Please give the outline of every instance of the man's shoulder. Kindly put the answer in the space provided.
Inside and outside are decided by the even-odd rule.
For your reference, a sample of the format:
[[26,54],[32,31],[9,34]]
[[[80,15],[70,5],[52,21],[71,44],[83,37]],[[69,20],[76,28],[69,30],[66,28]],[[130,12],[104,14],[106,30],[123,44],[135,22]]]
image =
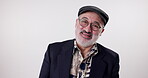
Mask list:
[[111,59],[118,58],[119,57],[118,53],[104,46],[100,44],[98,44],[98,46],[100,50],[101,53],[102,51],[103,55],[104,53],[106,57],[107,55],[107,58],[113,58]]
[[55,56],[59,54],[64,50],[70,49],[73,48],[74,42],[73,43],[74,39],[70,39],[72,40],[67,40],[59,42],[55,42],[48,45],[47,53],[48,52],[50,52],[51,55]]
[[50,43],[49,46],[52,47],[61,47],[67,45],[72,45],[74,43],[74,39],[69,39],[71,40],[66,40],[58,42]]

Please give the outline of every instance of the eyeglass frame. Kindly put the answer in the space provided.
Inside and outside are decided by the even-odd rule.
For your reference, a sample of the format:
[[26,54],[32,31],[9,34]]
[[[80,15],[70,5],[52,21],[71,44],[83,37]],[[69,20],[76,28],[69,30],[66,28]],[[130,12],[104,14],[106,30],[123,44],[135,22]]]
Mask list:
[[98,23],[97,28],[98,26],[97,30],[94,30],[92,27],[92,26],[96,27],[93,25],[93,23],[89,23],[88,20],[86,20],[88,23],[89,24],[85,23],[88,25],[84,26],[81,24],[81,20],[85,18],[88,19],[87,17],[82,17],[80,20],[80,17],[78,17],[79,23],[82,27],[86,27],[90,24],[90,25],[92,29],[93,31],[97,31],[104,28],[104,25],[99,24],[101,23],[95,22]]

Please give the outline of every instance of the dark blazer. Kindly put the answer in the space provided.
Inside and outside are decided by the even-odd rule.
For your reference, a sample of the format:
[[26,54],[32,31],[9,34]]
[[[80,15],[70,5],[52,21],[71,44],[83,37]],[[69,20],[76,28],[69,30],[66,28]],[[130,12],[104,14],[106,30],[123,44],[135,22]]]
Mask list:
[[[39,78],[69,78],[70,71],[71,67],[72,60],[72,56],[74,45],[74,40],[68,40],[68,41],[53,43],[54,44],[49,44],[47,51],[46,51],[44,59],[40,73]],[[98,48],[99,52],[96,56],[93,57],[91,69],[90,73],[90,77],[88,78],[119,78],[119,73],[118,75],[119,69],[119,58],[118,54],[109,49],[108,49],[97,43]]]

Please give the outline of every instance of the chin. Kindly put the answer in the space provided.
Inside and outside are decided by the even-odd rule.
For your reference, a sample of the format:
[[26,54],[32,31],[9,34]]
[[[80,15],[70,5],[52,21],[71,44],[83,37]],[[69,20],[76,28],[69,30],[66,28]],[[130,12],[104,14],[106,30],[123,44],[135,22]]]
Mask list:
[[96,43],[97,40],[99,36],[95,35],[93,35],[91,39],[86,39],[79,35],[77,37],[76,35],[76,40],[79,45],[83,47],[87,47],[91,46],[95,43]]

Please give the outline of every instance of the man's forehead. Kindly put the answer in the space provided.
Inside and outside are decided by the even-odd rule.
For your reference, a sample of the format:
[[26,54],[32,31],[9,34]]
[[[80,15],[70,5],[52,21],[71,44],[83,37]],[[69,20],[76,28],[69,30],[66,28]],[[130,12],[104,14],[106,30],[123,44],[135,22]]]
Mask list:
[[91,15],[96,16],[100,17],[97,13],[93,12],[89,11],[91,12],[86,12],[80,15],[81,16],[86,15],[90,15],[93,16]]
[[100,16],[94,12],[87,12],[82,14],[78,17],[80,18],[84,18],[90,20],[96,21],[100,23],[104,23],[103,22]]

